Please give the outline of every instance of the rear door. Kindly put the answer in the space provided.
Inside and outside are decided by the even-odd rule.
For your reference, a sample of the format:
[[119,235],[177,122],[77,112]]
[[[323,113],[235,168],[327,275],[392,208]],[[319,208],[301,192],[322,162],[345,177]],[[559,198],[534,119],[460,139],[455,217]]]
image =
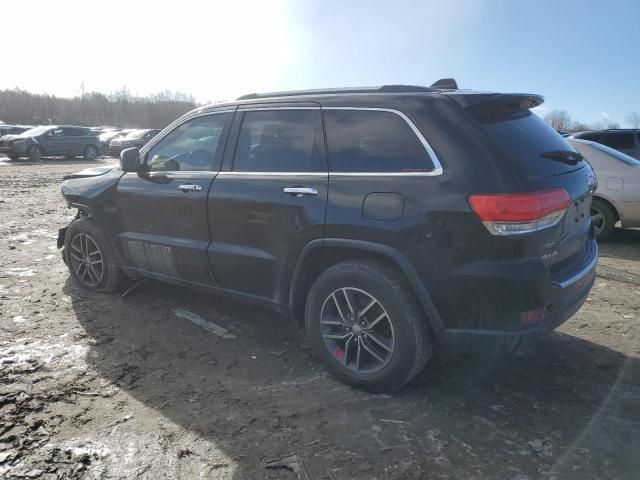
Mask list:
[[212,182],[218,172],[233,112],[227,110],[188,119],[169,132],[143,155],[146,168],[145,173],[125,173],[117,186],[116,198],[117,210],[117,243],[128,266],[142,273],[205,285],[215,285],[206,254],[210,239],[208,230],[207,197]]
[[238,109],[233,130],[238,132],[234,147],[230,149],[223,169],[214,181],[209,198],[209,207],[211,243],[208,254],[215,276],[221,287],[254,296],[284,302],[288,293],[280,287],[289,276],[301,251],[308,242],[323,237],[328,185],[328,175],[324,150],[319,106],[271,106],[266,108],[246,107]]
[[62,154],[67,155],[78,156],[84,154],[84,147],[88,136],[85,130],[78,128],[66,128],[65,126],[64,130],[65,142],[64,147],[65,151],[61,152]]

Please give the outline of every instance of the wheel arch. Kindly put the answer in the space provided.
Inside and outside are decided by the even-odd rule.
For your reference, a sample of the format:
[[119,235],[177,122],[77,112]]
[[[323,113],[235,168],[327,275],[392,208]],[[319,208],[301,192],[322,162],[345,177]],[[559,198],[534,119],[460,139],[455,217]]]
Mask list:
[[614,201],[607,197],[597,193],[593,194],[593,199],[596,200],[596,199],[605,203],[609,205],[615,214],[616,218],[616,220],[621,220],[620,214],[618,209]]
[[109,245],[116,258],[115,259],[116,263],[121,267],[125,267],[124,261],[114,239],[109,234],[108,230],[103,227],[100,222],[96,220],[92,207],[84,203],[70,202],[69,207],[78,209],[78,213],[74,221],[84,218],[91,222],[102,234],[105,240]]
[[303,249],[294,268],[289,289],[288,308],[290,315],[300,326],[304,326],[304,310],[307,294],[313,282],[323,271],[332,266],[347,260],[356,258],[377,260],[385,262],[401,272],[409,284],[414,294],[425,312],[429,326],[439,340],[442,340],[443,322],[431,297],[426,287],[406,256],[391,246],[362,240],[335,238],[326,238],[311,241]]

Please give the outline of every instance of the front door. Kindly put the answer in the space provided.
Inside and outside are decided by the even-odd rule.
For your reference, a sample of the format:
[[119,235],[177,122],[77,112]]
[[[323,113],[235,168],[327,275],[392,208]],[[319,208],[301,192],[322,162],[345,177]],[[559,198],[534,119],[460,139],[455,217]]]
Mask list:
[[64,155],[69,143],[69,138],[64,136],[64,128],[54,128],[48,132],[43,138],[43,146],[44,154],[52,156]]
[[212,182],[218,172],[233,112],[225,111],[195,117],[187,120],[168,133],[147,151],[143,150],[144,173],[126,173],[118,183],[116,198],[118,210],[117,243],[127,266],[143,274],[147,274],[205,285],[215,285],[206,254],[210,239],[209,235],[207,211],[207,197]]
[[238,109],[232,130],[238,133],[234,148],[228,149],[222,171],[214,180],[209,198],[209,223],[211,242],[208,252],[214,275],[222,288],[278,302],[285,301],[288,292],[282,289],[284,279],[289,278],[301,251],[308,242],[323,237],[328,185],[328,177],[319,106],[288,107],[271,105],[263,108],[247,107]]

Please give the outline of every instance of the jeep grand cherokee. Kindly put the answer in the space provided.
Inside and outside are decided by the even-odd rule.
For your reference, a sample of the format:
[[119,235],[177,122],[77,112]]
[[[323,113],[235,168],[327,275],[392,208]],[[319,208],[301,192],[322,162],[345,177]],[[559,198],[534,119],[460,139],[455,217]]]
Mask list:
[[234,102],[198,108],[175,121],[141,149],[123,150],[120,167],[90,171],[66,179],[61,189],[69,205],[79,210],[77,219],[60,232],[59,245],[73,277],[86,289],[115,292],[126,278],[150,278],[199,288],[274,307],[304,326],[316,356],[341,381],[372,391],[398,390],[422,369],[437,345],[451,352],[511,352],[529,349],[535,341],[571,317],[582,306],[593,284],[597,250],[589,213],[595,181],[591,168],[571,145],[530,111],[544,100],[538,95],[458,91],[454,81],[441,81],[430,87],[401,86],[246,95]]

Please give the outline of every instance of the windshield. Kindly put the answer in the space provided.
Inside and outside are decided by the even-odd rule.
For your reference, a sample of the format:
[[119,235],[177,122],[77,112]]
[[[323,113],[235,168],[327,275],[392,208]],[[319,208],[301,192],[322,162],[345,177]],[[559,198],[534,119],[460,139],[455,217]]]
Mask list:
[[41,127],[36,127],[26,131],[21,135],[26,136],[37,136],[42,134],[46,132],[52,128],[53,127],[47,126],[39,126]]
[[626,164],[633,166],[640,166],[640,160],[634,158],[628,155],[600,143],[592,142],[591,145],[595,148],[609,155]]
[[147,132],[146,130],[133,130],[135,131],[131,132],[128,134],[126,136],[127,139],[139,139],[143,137]]

